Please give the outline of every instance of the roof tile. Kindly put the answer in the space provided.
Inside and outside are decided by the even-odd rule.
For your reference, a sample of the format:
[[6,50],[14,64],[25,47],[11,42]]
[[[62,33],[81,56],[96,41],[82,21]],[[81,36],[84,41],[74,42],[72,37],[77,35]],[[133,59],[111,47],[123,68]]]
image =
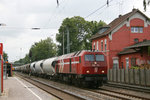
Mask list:
[[110,27],[108,30],[102,33],[101,34],[97,33],[91,37],[92,40],[96,38],[97,38],[107,35],[114,29],[118,26],[123,22],[126,20],[128,19],[126,18],[128,18],[137,12],[139,12],[147,18],[149,18],[147,16],[142,13],[142,12],[137,9],[133,9],[132,11],[124,15],[118,15],[120,16],[112,21],[112,22],[105,26],[103,27]]

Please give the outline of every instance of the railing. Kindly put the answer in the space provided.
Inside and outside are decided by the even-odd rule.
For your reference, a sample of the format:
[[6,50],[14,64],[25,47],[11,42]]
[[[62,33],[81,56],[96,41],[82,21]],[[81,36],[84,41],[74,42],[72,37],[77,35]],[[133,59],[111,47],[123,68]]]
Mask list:
[[108,69],[108,73],[107,78],[108,76],[108,81],[113,82],[121,83],[130,84],[136,85],[149,86],[150,88],[150,69]]

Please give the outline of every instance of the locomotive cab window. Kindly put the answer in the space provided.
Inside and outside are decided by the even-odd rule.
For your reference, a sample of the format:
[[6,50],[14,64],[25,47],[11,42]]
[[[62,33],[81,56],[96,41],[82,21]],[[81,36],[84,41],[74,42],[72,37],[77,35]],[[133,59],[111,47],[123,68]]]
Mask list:
[[96,57],[96,61],[104,61],[104,55],[95,55]]
[[79,56],[79,63],[81,63],[81,56]]
[[88,54],[86,55],[85,56],[85,61],[94,61],[94,55]]

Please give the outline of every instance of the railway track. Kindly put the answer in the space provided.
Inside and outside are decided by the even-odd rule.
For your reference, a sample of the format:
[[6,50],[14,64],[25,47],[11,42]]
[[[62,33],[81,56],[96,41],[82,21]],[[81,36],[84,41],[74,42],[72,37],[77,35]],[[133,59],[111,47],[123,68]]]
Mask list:
[[[38,87],[47,92],[51,94],[52,91],[52,95],[60,99],[61,100],[104,100],[109,99],[109,100],[113,99],[114,100],[119,100],[111,97],[108,97],[104,95],[101,95],[101,94],[90,91],[84,90],[86,89],[82,89],[72,86],[68,86],[68,88],[67,88],[64,86],[63,86],[64,88],[59,87],[61,88],[59,88],[55,86],[52,86],[53,89],[50,89],[49,86],[51,86],[51,85],[44,81],[45,82],[42,82],[43,80],[36,79],[30,78],[21,74],[16,74],[16,76],[20,77],[25,80]],[[46,87],[46,90],[42,88],[45,87],[38,84],[39,83],[47,86],[48,84],[48,87]],[[68,94],[70,95],[74,95],[73,96],[73,99],[72,96],[70,97],[68,97],[66,96],[66,91],[68,96]],[[63,94],[62,94],[65,90],[65,95]],[[65,84],[61,84],[63,85],[64,85]],[[48,91],[51,90],[50,92]],[[56,91],[57,90],[59,91]],[[59,92],[61,93],[58,93]]]
[[[43,79],[38,78],[40,79],[38,79],[34,78],[36,79],[30,78],[30,79],[26,76],[22,76],[22,77],[27,77],[27,78],[24,79],[29,82],[33,81],[32,84],[33,84],[40,88],[43,87],[47,88],[45,89],[47,90],[43,90],[49,93],[50,90],[50,95],[52,91],[52,95],[53,95],[62,100],[62,99],[65,100],[109,100],[107,99],[112,100],[149,100],[149,98],[132,95],[131,94],[118,92],[110,89],[102,88],[102,87],[97,90],[81,88],[73,87],[75,86],[70,86],[63,84],[59,83],[58,85],[51,84],[49,83],[50,81]],[[39,84],[43,84],[45,86],[37,85]],[[68,97],[69,94],[72,97]],[[48,88],[51,87],[52,87],[52,89]],[[31,80],[29,81],[27,80],[29,80]],[[65,94],[64,92],[65,90]]]
[[63,90],[57,87],[52,86],[49,84],[47,84],[39,80],[34,79],[27,77],[25,77],[19,74],[20,75],[16,74],[15,75],[21,78],[34,85],[50,94],[61,100],[86,100],[89,98],[84,98],[83,96],[77,95],[66,90]]
[[100,93],[105,95],[109,95],[109,96],[117,98],[123,100],[150,100],[150,98],[143,97],[132,94],[126,93],[118,92],[114,90],[104,89],[100,88],[100,90],[92,90],[93,92]]
[[131,85],[122,84],[116,83],[110,83],[110,81],[107,85],[106,83],[105,86],[112,87],[120,88],[125,89],[136,91],[147,93],[150,93],[150,88],[147,87],[143,87]]

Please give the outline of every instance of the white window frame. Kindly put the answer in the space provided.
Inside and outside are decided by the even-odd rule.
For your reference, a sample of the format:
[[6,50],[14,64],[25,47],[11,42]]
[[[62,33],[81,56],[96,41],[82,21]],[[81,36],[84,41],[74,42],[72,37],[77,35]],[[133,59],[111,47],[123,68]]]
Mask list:
[[131,33],[134,33],[134,27],[131,27]]
[[140,27],[133,27],[135,26],[131,27],[131,33],[143,33],[143,27],[138,26]]
[[101,51],[103,51],[103,40],[101,40]]
[[105,39],[105,45],[104,43],[105,50],[106,52],[107,48],[107,39]]
[[[113,69],[119,69],[119,60],[117,59],[113,59]],[[114,66],[115,65],[117,66]]]
[[99,50],[99,42],[97,40],[97,50]]
[[[139,33],[143,33],[143,27],[139,27]],[[141,29],[142,29],[142,30],[141,31]]]
[[[129,57],[127,57],[125,58],[126,60],[125,60],[126,62],[125,62],[126,63],[126,69],[129,69]],[[127,63],[128,63],[128,66],[127,66]],[[127,62],[128,61],[128,62]]]

